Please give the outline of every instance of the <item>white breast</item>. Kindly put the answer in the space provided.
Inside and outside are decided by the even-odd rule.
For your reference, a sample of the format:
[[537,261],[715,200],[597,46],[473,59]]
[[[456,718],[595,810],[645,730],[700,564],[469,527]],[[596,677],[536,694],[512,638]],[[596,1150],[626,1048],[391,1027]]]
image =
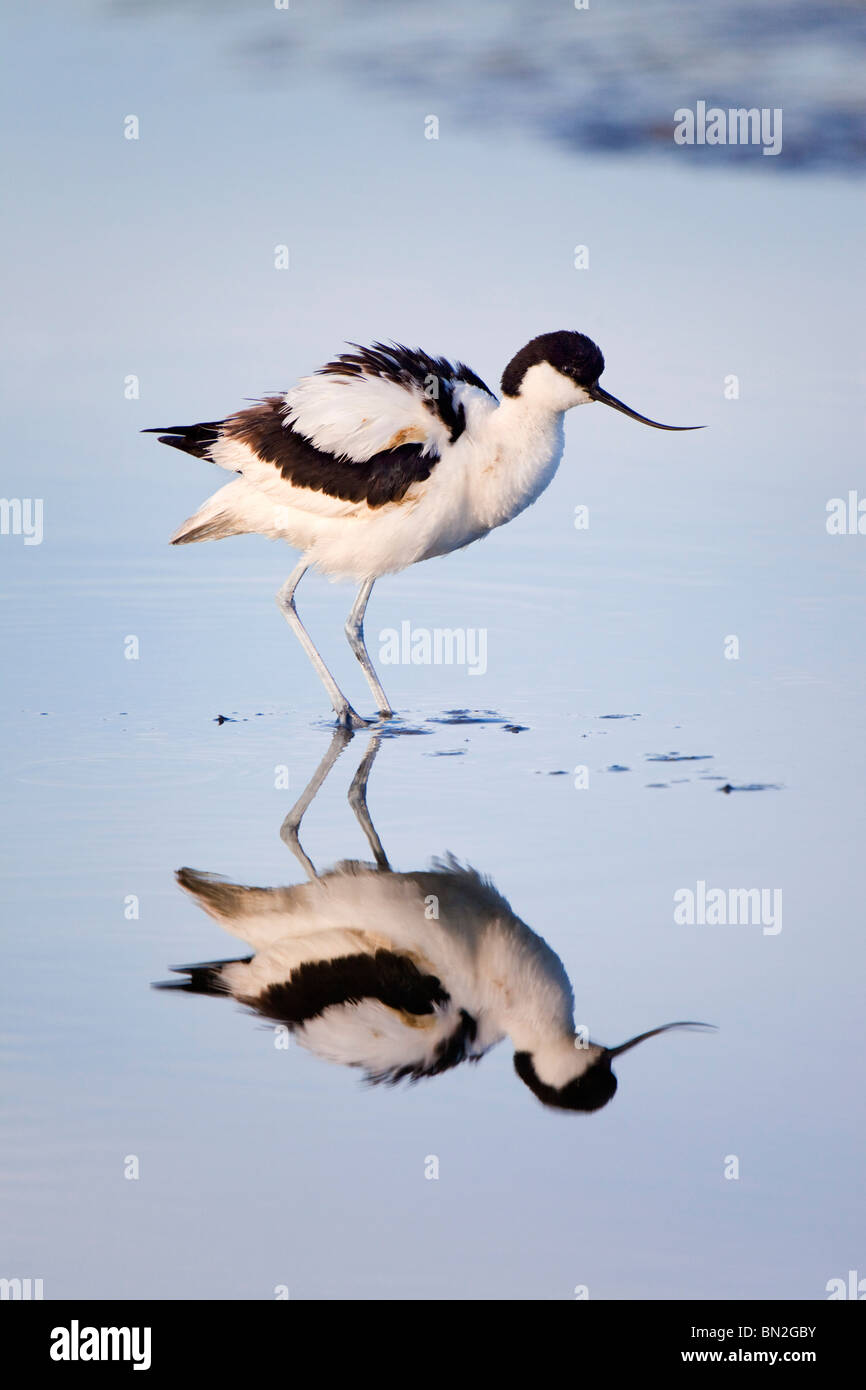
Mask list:
[[231,441],[214,446],[214,457],[222,466],[243,469],[241,478],[210,500],[217,509],[229,507],[239,530],[248,529],[286,541],[303,552],[319,571],[335,579],[361,580],[399,571],[414,563],[461,548],[515,517],[539,497],[555,474],[562,455],[564,438],[562,410],[540,409],[521,398],[507,398],[501,402],[468,385],[457,398],[466,412],[466,427],[455,443],[438,441],[440,456],[428,478],[413,485],[400,501],[373,508],[362,502],[347,502],[307,488],[296,487],[273,466],[254,457],[246,446]]
[[463,547],[512,519],[537,499],[553,479],[562,456],[564,441],[562,413],[530,411],[521,401],[507,399],[499,405],[475,392],[467,403],[467,427],[456,443],[446,445],[429,478],[411,487],[402,501],[374,510],[363,505],[349,518],[342,517],[332,525],[318,517],[309,549],[310,558],[324,573],[358,579],[398,571],[418,561],[446,554]]

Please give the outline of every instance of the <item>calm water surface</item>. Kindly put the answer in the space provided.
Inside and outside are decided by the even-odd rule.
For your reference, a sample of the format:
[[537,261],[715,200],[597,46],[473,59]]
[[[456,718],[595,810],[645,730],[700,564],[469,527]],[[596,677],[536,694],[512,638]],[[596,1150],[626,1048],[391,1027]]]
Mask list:
[[[54,28],[19,15],[12,170],[23,218],[8,247],[14,332],[6,349],[9,496],[44,498],[43,544],[5,535],[3,768],[5,1127],[1,1274],[43,1278],[46,1297],[266,1298],[286,1284],[293,1298],[570,1298],[584,1284],[593,1298],[815,1298],[862,1259],[861,1109],[864,537],[827,535],[826,502],[858,488],[862,429],[858,195],[847,178],[773,178],[758,167],[576,155],[455,116],[436,143],[422,138],[436,88],[376,100],[327,67],[286,87],[226,61],[221,33],[182,13],[116,22],[103,10],[54,11]],[[174,552],[166,537],[221,482],[206,465],[159,447],[141,427],[217,416],[294,380],[348,340],[391,336],[465,358],[492,384],[512,353],[533,334],[566,325],[590,332],[605,348],[607,388],[655,418],[706,422],[701,435],[663,436],[607,411],[573,411],[561,473],[535,508],[483,544],[378,585],[366,623],[372,653],[385,627],[485,629],[487,672],[444,665],[381,667],[403,733],[383,739],[368,786],[369,811],[394,869],[411,873],[449,852],[483,872],[562,959],[592,1037],[611,1043],[672,1018],[708,1019],[719,1032],[660,1037],[619,1061],[619,1094],[594,1116],[547,1112],[515,1078],[507,1042],[480,1062],[408,1088],[365,1088],[353,1072],[274,1042],[273,1031],[231,1002],[150,989],[175,964],[231,956],[233,944],[174,884],[181,864],[266,888],[303,881],[279,828],[330,744],[323,693],[272,602],[293,556],[253,536]],[[303,848],[319,868],[370,855],[346,795],[369,738],[361,733],[346,748],[303,821]],[[781,891],[781,928],[677,924],[674,894],[706,886]],[[350,592],[308,578],[298,607],[354,699],[365,697],[341,634]],[[28,76],[36,53],[52,82],[34,91]],[[141,140],[121,138],[126,113],[141,115]],[[274,245],[290,245],[290,272],[274,272]],[[575,244],[590,246],[591,271],[573,270]]]

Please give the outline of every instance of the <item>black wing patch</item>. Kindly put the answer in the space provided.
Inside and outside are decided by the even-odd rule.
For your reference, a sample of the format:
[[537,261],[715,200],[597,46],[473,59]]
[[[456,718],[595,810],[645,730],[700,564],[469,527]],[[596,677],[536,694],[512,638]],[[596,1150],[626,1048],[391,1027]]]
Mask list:
[[323,961],[305,962],[296,969],[288,980],[270,986],[260,995],[244,1001],[271,1020],[297,1026],[317,1017],[330,1007],[359,1002],[363,999],[376,999],[388,1007],[418,1016],[433,1014],[435,1006],[445,1007],[451,999],[436,976],[422,974],[411,960],[397,953],[381,949],[372,954],[360,953]]
[[[244,1002],[272,1021],[298,1027],[322,1014],[327,1008],[355,1004],[364,999],[375,999],[389,1008],[415,1016],[428,1016],[452,1002],[437,976],[422,973],[410,959],[395,952],[381,949],[371,955],[361,953],[325,961],[305,963],[295,970],[289,980],[270,987],[263,994]],[[477,1032],[476,1020],[464,1010],[460,1010],[458,1023],[452,1034],[438,1044],[431,1059],[366,1075],[372,1084],[395,1084],[403,1080],[415,1081],[440,1074],[464,1061]]]
[[423,403],[430,413],[439,418],[449,431],[451,442],[455,442],[465,430],[465,411],[462,405],[455,405],[454,396],[455,388],[461,383],[466,383],[485,392],[495,400],[494,394],[478,376],[464,363],[453,364],[443,357],[433,357],[420,349],[411,349],[396,342],[388,345],[377,342],[368,347],[357,344],[349,344],[357,351],[341,355],[321,368],[318,373],[348,377],[372,376],[387,379],[403,387],[420,388]]
[[[261,460],[276,465],[282,477],[294,485],[350,502],[366,502],[372,509],[401,501],[413,484],[428,479],[439,458],[439,452],[414,441],[378,453],[360,463],[317,448],[310,439],[286,422],[286,402],[283,396],[269,396],[250,408],[237,412],[223,421],[146,430],[159,435],[160,442],[201,458],[209,458],[211,446],[220,438],[236,440],[250,448]],[[495,395],[469,367],[396,344],[387,345],[376,342],[370,347],[351,344],[357,351],[344,354],[320,368],[318,372],[351,379],[366,376],[384,378],[406,388],[420,388],[423,406],[446,426],[452,443],[465,431],[465,408],[454,401],[455,388],[462,382],[481,390],[495,400]]]
[[[409,958],[381,948],[372,955],[361,953],[324,961],[302,963],[287,980],[270,986],[257,996],[245,996],[229,989],[224,982],[223,969],[228,964],[250,964],[254,956],[174,967],[186,979],[157,983],[154,988],[182,990],[189,993],[224,996],[233,993],[240,1002],[269,1020],[295,1029],[320,1016],[328,1008],[355,1004],[373,998],[391,1009],[417,1017],[432,1015],[436,1009],[445,1009],[452,1001],[437,976],[422,973]],[[442,1074],[466,1060],[479,1061],[469,1050],[477,1034],[477,1021],[464,1009],[460,1010],[454,1030],[437,1044],[430,1059],[366,1074],[371,1084],[396,1084],[405,1080],[412,1082]]]
[[372,509],[401,500],[413,483],[428,479],[439,457],[437,452],[424,454],[422,443],[409,443],[377,453],[365,462],[354,462],[317,448],[308,438],[286,423],[286,403],[283,397],[269,397],[253,407],[237,413],[223,423],[222,437],[244,443],[261,459],[278,467],[282,476],[294,485],[353,502],[366,502]]

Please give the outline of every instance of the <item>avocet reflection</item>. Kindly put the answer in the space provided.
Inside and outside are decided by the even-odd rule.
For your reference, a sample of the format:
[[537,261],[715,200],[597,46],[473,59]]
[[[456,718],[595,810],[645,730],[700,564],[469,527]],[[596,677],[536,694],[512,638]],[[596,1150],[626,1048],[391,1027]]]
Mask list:
[[352,735],[339,729],[314,777],[284,823],[281,835],[308,872],[308,882],[288,887],[262,888],[234,884],[216,875],[182,868],[177,881],[217,923],[253,950],[237,959],[173,967],[183,978],[160,987],[230,997],[266,1019],[287,1027],[299,1044],[328,1061],[361,1068],[371,1083],[390,1083],[434,1077],[464,1062],[475,1062],[506,1037],[512,1040],[516,1073],[543,1104],[564,1110],[593,1111],[607,1104],[617,1089],[613,1060],[646,1039],[673,1029],[703,1029],[711,1026],[688,1021],[662,1024],[611,1048],[583,1038],[575,1028],[573,991],[561,961],[548,944],[520,919],[490,881],[450,856],[419,872],[392,871],[367,811],[366,784],[380,742],[373,736],[351,786],[349,800],[370,845],[374,863],[347,861],[318,874],[297,838],[302,817]]

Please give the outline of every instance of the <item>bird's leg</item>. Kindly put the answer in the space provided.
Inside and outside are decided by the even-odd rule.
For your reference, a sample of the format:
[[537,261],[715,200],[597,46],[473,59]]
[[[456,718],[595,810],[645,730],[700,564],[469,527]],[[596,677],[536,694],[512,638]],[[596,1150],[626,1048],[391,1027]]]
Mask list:
[[345,728],[362,728],[369,722],[357,714],[341,691],[302,623],[295,608],[294,595],[297,585],[309,566],[306,561],[301,561],[277,595],[277,603],[302,645],[327,692],[340,725]]
[[352,781],[348,795],[348,801],[372,850],[377,868],[390,871],[390,866],[378,835],[370,817],[366,800],[367,782],[381,742],[380,738],[374,735]]
[[387,697],[382,687],[365,646],[363,628],[365,611],[375,580],[368,579],[361,585],[345,625],[345,632],[352,650],[364,673],[377,704],[378,711],[383,718],[389,718],[393,716]]
[[303,817],[341,753],[353,736],[351,730],[341,727],[335,730],[328,748],[318,767],[301,795],[286,816],[280,830],[281,839],[300,862],[311,879],[318,876],[313,864],[300,844],[299,831]]

